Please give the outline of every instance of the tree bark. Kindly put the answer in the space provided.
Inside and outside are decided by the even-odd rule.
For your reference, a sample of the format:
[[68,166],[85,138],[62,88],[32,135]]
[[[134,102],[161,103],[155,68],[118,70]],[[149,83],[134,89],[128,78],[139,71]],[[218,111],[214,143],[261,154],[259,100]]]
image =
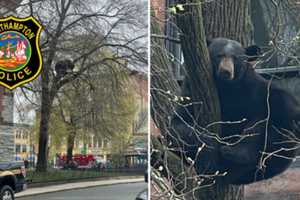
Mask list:
[[[151,84],[150,88],[151,96],[151,115],[163,138],[168,136],[169,120],[176,106],[170,99],[172,99],[179,94],[179,86],[172,73],[171,66],[167,56],[167,51],[164,45],[164,40],[155,37],[151,37]],[[154,136],[151,139],[151,147],[152,151],[151,156],[151,167],[157,168],[165,163],[168,165],[168,174],[165,174],[166,178],[165,180],[152,178],[151,185],[161,187],[160,185],[168,185],[170,180],[180,174],[182,178],[181,185],[178,185],[177,189],[182,187],[183,183],[186,186],[185,191],[193,191],[193,187],[196,187],[197,183],[192,179],[188,179],[185,177],[193,177],[196,172],[187,169],[187,168],[182,162],[182,158],[172,152],[166,148],[166,145],[163,141]],[[151,22],[151,33],[157,35],[161,35],[162,33],[156,20],[152,19]],[[168,192],[174,193],[175,188],[165,188],[160,191],[158,198],[152,194],[151,199],[155,200],[156,198],[160,200],[166,199],[161,194]],[[184,197],[188,199],[192,199],[193,193],[184,193]],[[153,176],[153,169],[151,173]],[[150,130],[151,133],[153,130]]]
[[[248,7],[244,5],[249,3],[242,1],[225,1],[208,4],[209,8],[205,8],[204,10],[214,9],[214,11],[210,10],[210,15],[207,13],[202,14],[201,1],[197,0],[185,1],[186,5],[185,7],[184,14],[178,14],[176,18],[176,23],[182,32],[183,36],[181,42],[186,66],[187,76],[189,76],[190,83],[188,83],[190,91],[193,91],[192,101],[197,102],[201,101],[203,103],[200,107],[195,106],[194,110],[198,113],[200,112],[201,117],[197,118],[197,122],[200,126],[205,127],[210,123],[220,121],[220,110],[217,92],[212,75],[212,68],[210,64],[209,56],[206,41],[206,36],[212,38],[221,36],[239,40],[244,43],[248,43],[248,37],[245,37],[246,29],[246,25],[243,24],[239,30],[237,28],[226,21],[226,17],[240,15],[240,10],[248,11]],[[197,192],[197,199],[213,200],[230,199],[234,200],[239,199],[243,199],[243,187],[239,187],[225,184],[221,182],[217,182],[213,186],[205,189],[199,189]],[[211,162],[202,164],[210,166],[218,165],[218,155],[216,152],[211,152],[207,157]],[[220,130],[219,127],[215,127],[213,131],[220,134]],[[204,24],[203,22],[208,19],[211,22]],[[245,18],[238,17],[242,20],[245,20]],[[235,20],[237,23],[242,21]],[[209,33],[213,31],[213,35]],[[244,4],[239,3],[244,2]],[[209,24],[209,26],[204,26]]]
[[49,127],[49,123],[51,115],[51,109],[54,99],[59,88],[58,84],[58,80],[57,76],[51,81],[52,85],[50,87],[50,78],[49,76],[50,72],[50,68],[53,62],[56,53],[57,43],[57,39],[61,33],[61,32],[65,18],[65,12],[59,17],[59,22],[56,28],[55,34],[53,38],[54,38],[50,43],[49,48],[50,50],[48,56],[41,74],[41,83],[42,87],[41,102],[41,115],[39,135],[38,158],[36,169],[39,172],[43,172],[47,171],[48,149],[49,132],[48,134]]
[[[198,123],[204,126],[212,122],[220,121],[220,111],[217,91],[212,76],[212,68],[210,64],[209,54],[208,52],[206,40],[206,35],[204,31],[203,19],[202,14],[201,1],[195,0],[185,1],[187,5],[185,9],[184,13],[176,15],[176,24],[182,32],[181,43],[188,79],[184,81],[188,88],[183,88],[192,91],[187,93],[192,95],[191,99],[195,102],[199,102],[203,103],[194,105],[194,111],[197,112],[201,111],[201,118],[198,118]],[[217,125],[213,131],[219,132]]]
[[[175,107],[172,103],[169,98],[173,98],[171,97],[179,94],[179,86],[175,79],[170,67],[170,62],[168,61],[166,48],[165,48],[163,40],[155,38],[151,38],[151,84],[150,88],[151,96],[151,114],[152,118],[161,131],[162,135],[165,135],[168,131],[168,120],[172,113]],[[153,19],[151,22],[151,33],[156,34],[160,34],[162,33],[157,22]]]
[[37,162],[36,171],[41,172],[45,172],[47,169],[47,158],[48,138],[49,140],[48,134],[50,115],[50,109],[51,105],[50,104],[49,91],[49,87],[48,82],[49,84],[49,78],[48,69],[44,69],[44,70],[41,75],[42,86],[41,105],[41,114],[39,132],[39,139],[38,154],[38,158]]
[[44,70],[41,75],[42,82],[41,109],[41,116],[39,134],[38,158],[37,164],[36,171],[43,172],[47,171],[48,150],[49,130],[49,125],[51,114],[51,110],[54,100],[55,97],[59,88],[58,83],[57,85],[58,80],[56,76],[54,79],[52,85],[49,90],[49,72],[47,68],[46,70],[44,66]]
[[212,39],[218,37],[224,37],[235,40],[239,41],[243,46],[247,46],[252,43],[253,37],[252,24],[250,15],[251,11],[251,1],[247,0],[216,0],[204,4],[203,11],[203,16],[205,31],[207,39]]
[[75,128],[76,126],[74,122],[74,117],[71,115],[69,131],[67,141],[67,165],[71,164],[71,162],[73,158],[73,152],[74,146],[76,135],[77,131],[76,133],[76,128]]
[[[49,125],[51,114],[51,110],[55,96],[58,90],[56,84],[52,84],[54,85],[49,89],[49,71],[50,70],[45,67],[44,66],[44,70],[41,75],[42,92],[41,99],[41,115],[39,133],[38,159],[36,169],[36,171],[40,172],[44,172],[47,171],[48,151],[49,129]],[[55,80],[54,79],[54,83],[57,81]]]
[[[198,124],[203,127],[209,124],[220,120],[220,111],[217,92],[212,76],[212,70],[210,63],[206,42],[206,38],[211,39],[217,37],[227,37],[239,41],[245,46],[252,43],[252,28],[250,15],[250,1],[246,0],[235,0],[213,1],[207,4],[202,8],[203,2],[199,0],[187,0],[183,1],[179,0],[173,6],[180,4],[184,6],[184,12],[177,8],[176,15],[176,23],[181,31],[181,43],[189,82],[185,81],[185,86],[183,90],[183,97],[186,90],[194,91],[186,93],[192,94],[192,102],[202,102],[201,105],[195,104],[193,108],[201,116],[196,119]],[[161,155],[157,156],[162,158],[161,162],[167,162],[169,167],[178,165],[179,170],[174,167],[170,170],[175,173],[181,170],[182,175],[181,177],[185,187],[182,193],[187,192],[184,196],[187,199],[224,200],[239,200],[244,198],[244,188],[236,186],[228,185],[218,182],[210,187],[197,189],[197,183],[185,180],[189,177],[193,177],[193,172],[187,172],[181,167],[182,163],[173,155],[157,140],[152,137],[152,144]],[[167,85],[172,77],[169,63],[166,62],[167,58],[163,44],[159,44],[160,48],[154,48],[153,43],[154,39],[151,37],[151,86],[160,89],[157,91],[171,91],[166,94],[178,94]],[[170,116],[173,111],[174,107],[170,101],[170,96],[164,95],[165,99],[158,98],[158,94],[151,91],[152,102],[151,106],[152,116],[157,125],[162,130],[162,135],[166,134],[165,128],[167,121],[162,119]],[[209,163],[203,163],[206,167],[211,164],[213,165],[218,163],[218,155],[213,152],[207,156]],[[220,133],[219,127],[214,127],[213,132]],[[190,189],[196,189],[191,194]],[[151,28],[153,34],[153,24]]]
[[76,135],[76,131],[72,129],[72,131],[68,134],[67,143],[67,164],[70,164],[72,160],[73,156],[73,152],[75,139]]

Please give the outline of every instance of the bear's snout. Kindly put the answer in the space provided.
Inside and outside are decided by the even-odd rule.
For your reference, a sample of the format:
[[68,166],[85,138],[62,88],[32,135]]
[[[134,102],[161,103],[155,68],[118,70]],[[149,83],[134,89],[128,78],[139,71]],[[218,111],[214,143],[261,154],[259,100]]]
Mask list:
[[233,80],[234,78],[234,65],[233,58],[229,57],[225,57],[223,58],[222,58],[218,68],[218,73],[221,79],[226,80]]
[[228,71],[221,71],[219,74],[220,78],[224,80],[232,80],[231,75],[232,74]]

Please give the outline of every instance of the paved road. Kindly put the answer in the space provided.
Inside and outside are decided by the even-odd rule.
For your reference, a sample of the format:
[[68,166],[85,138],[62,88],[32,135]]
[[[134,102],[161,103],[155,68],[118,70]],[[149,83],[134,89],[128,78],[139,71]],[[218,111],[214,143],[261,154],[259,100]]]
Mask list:
[[147,185],[146,183],[141,182],[141,183],[119,184],[118,185],[102,186],[90,188],[59,192],[40,195],[34,196],[25,197],[21,198],[17,198],[17,200],[134,200],[137,194],[148,186]]

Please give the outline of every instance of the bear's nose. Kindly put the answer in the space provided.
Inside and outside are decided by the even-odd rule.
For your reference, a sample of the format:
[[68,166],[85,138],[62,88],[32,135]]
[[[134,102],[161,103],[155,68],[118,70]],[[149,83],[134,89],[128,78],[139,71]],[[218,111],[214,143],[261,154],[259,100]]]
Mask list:
[[232,57],[226,57],[222,58],[218,67],[219,75],[221,79],[226,80],[230,80],[234,79],[234,61]]
[[230,72],[225,70],[221,70],[220,73],[220,77],[225,80],[231,80],[232,78],[231,73]]

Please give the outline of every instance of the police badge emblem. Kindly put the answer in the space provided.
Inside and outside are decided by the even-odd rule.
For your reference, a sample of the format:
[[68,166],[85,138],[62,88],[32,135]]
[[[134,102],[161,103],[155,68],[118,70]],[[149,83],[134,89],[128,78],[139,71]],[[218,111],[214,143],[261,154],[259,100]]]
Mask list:
[[11,90],[21,85],[31,81],[35,79],[40,73],[42,68],[42,58],[39,45],[39,41],[40,35],[42,28],[41,24],[32,16],[25,18],[18,18],[11,16],[9,17],[0,19],[0,84],[5,87]]

